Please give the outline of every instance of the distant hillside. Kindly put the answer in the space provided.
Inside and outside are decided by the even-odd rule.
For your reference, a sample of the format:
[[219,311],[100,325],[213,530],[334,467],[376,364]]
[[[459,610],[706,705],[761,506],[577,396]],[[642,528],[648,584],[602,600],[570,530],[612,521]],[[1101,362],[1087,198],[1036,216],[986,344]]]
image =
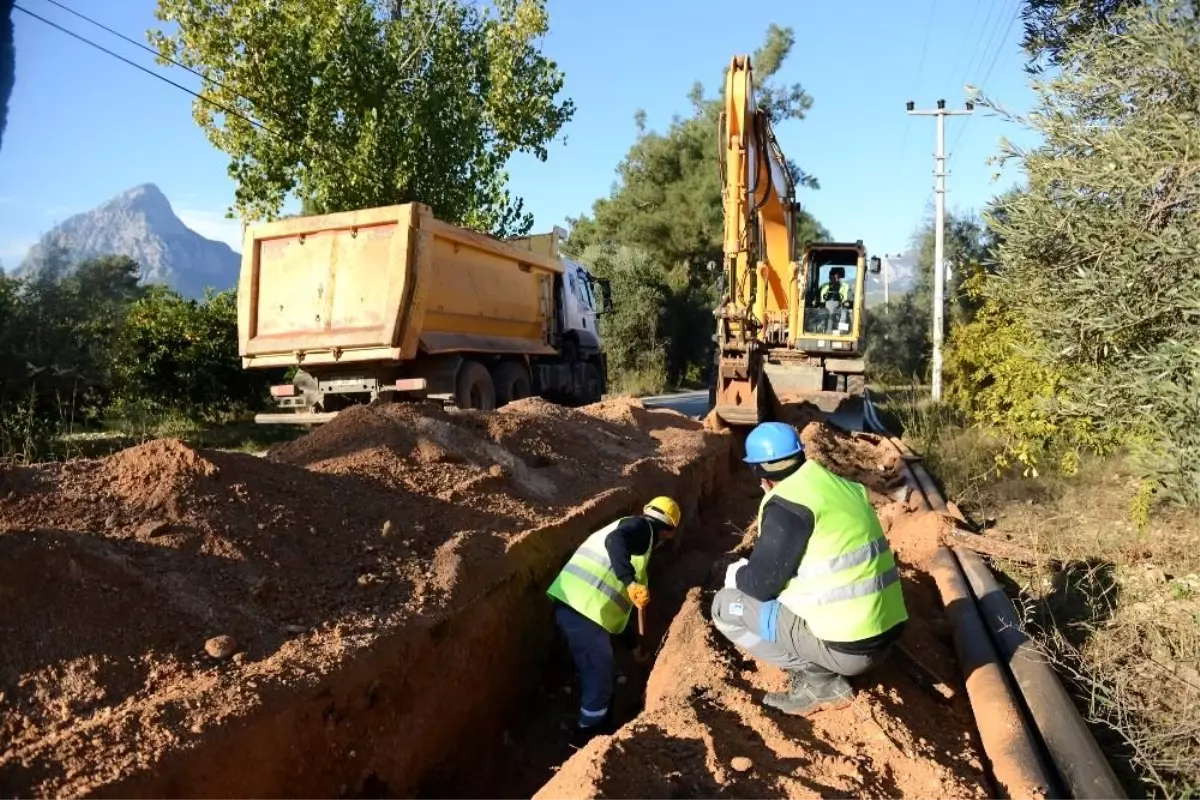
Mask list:
[[236,285],[241,257],[225,243],[207,239],[189,228],[176,216],[168,200],[155,184],[143,184],[127,191],[91,211],[73,216],[46,233],[29,252],[19,269],[18,275],[37,269],[50,244],[56,241],[68,250],[75,261],[111,254],[127,255],[142,265],[141,280],[145,283],[166,284],[188,297],[200,298],[208,286],[222,291]]

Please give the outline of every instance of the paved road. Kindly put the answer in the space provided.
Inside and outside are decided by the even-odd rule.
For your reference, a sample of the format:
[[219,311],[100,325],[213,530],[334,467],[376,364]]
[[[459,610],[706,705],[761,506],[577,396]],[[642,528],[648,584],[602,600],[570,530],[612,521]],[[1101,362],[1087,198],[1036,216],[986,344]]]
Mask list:
[[695,391],[676,393],[642,398],[644,404],[648,407],[665,407],[696,418],[702,418],[708,413],[708,390]]

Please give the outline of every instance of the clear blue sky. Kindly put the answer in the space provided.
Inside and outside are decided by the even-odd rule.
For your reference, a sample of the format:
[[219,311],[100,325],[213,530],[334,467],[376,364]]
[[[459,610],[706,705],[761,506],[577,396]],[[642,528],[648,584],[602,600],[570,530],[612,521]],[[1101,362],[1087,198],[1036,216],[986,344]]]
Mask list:
[[[777,131],[784,152],[820,179],[822,190],[801,192],[801,202],[840,239],[863,239],[873,254],[900,252],[932,206],[934,119],[906,116],[903,103],[910,98],[929,109],[940,96],[952,107],[962,107],[964,82],[982,85],[1012,110],[1026,111],[1033,99],[1021,68],[1019,0],[882,0],[730,3],[707,0],[550,0],[552,30],[543,47],[566,72],[566,90],[579,109],[545,164],[523,156],[512,163],[511,187],[525,199],[540,232],[586,211],[612,188],[615,167],[635,138],[634,112],[645,108],[650,128],[663,130],[674,115],[688,113],[687,91],[698,78],[712,92],[731,55],[755,50],[771,22],[794,27],[798,42],[780,77],[802,83],[815,100],[807,121],[783,124]],[[191,97],[16,11],[17,74],[0,161],[0,263],[14,267],[30,244],[53,224],[142,182],[158,183],[185,222],[203,234],[238,245],[240,226],[222,217],[234,197],[225,156],[211,147],[191,118]],[[948,209],[976,209],[1020,176],[1010,171],[997,183],[987,162],[1002,134],[1028,144],[1029,134],[978,110],[973,117],[948,119],[947,144],[955,143],[950,166]],[[62,0],[138,41],[153,24],[154,0]],[[149,55],[39,0],[17,2],[179,82],[195,86],[195,79],[181,70],[157,68]]]

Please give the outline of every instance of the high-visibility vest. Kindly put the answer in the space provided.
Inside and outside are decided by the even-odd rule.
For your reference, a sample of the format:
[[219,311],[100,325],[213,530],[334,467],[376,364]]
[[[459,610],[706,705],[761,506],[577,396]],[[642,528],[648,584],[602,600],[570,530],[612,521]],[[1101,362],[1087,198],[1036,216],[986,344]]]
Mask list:
[[[820,294],[820,302],[824,302],[830,299],[831,291],[831,283],[826,283],[821,285],[819,290]],[[845,282],[841,282],[838,288],[838,299],[843,303],[847,303],[849,291],[848,286]]]
[[[547,594],[572,608],[615,635],[625,628],[633,607],[624,585],[613,571],[605,543],[606,537],[622,522],[623,517],[589,536],[575,552],[548,589]],[[645,585],[648,565],[654,542],[654,532],[651,526],[650,545],[642,555],[631,554],[631,563],[635,573],[635,582]]]
[[775,486],[764,498],[759,513],[760,531],[763,507],[774,497],[807,507],[814,516],[814,529],[794,578],[790,580],[778,597],[780,603],[805,621],[813,635],[827,642],[857,642],[883,633],[908,618],[895,560],[863,485],[840,477],[813,461],[806,461],[798,470]]

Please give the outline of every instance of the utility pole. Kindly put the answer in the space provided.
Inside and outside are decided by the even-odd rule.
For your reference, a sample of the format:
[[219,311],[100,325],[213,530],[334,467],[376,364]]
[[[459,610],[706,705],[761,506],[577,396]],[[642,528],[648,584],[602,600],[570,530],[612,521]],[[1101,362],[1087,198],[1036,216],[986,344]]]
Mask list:
[[882,266],[884,289],[884,301],[885,309],[887,309],[889,305],[889,289],[890,267],[891,255],[885,255]]
[[945,275],[944,252],[945,173],[945,140],[944,125],[946,116],[967,115],[973,113],[974,105],[970,100],[966,102],[965,110],[945,110],[945,99],[938,99],[936,110],[915,110],[913,100],[906,103],[907,114],[917,116],[936,116],[935,191],[935,259],[934,268],[932,395],[933,401],[940,401],[942,394],[942,349],[944,325],[944,295]]

